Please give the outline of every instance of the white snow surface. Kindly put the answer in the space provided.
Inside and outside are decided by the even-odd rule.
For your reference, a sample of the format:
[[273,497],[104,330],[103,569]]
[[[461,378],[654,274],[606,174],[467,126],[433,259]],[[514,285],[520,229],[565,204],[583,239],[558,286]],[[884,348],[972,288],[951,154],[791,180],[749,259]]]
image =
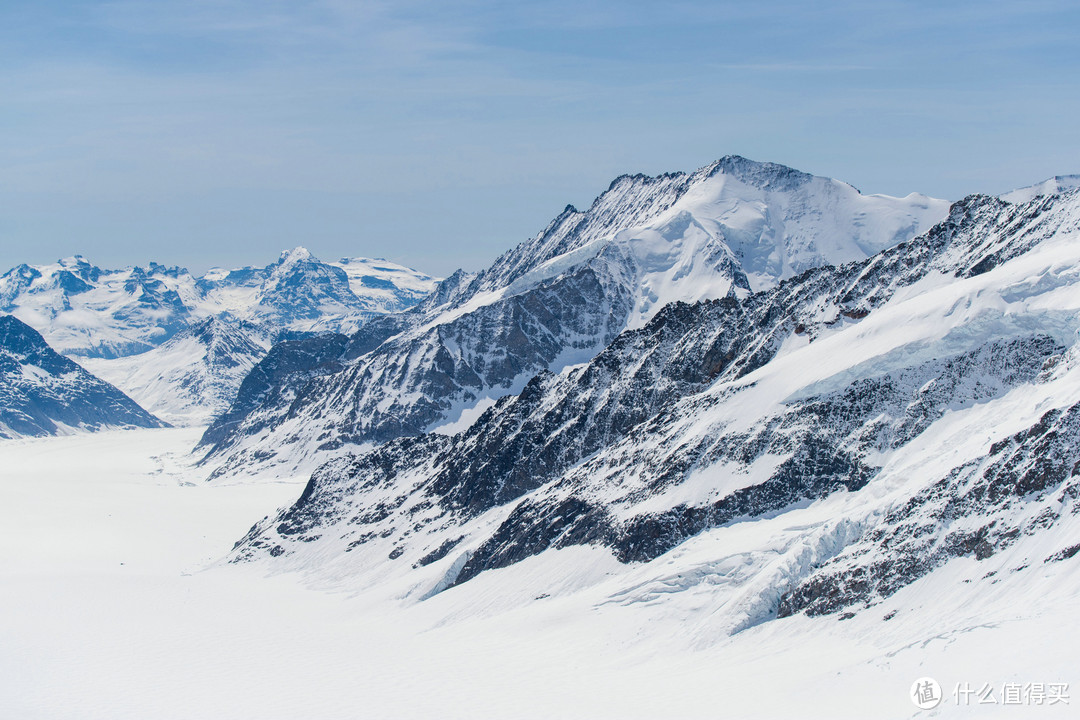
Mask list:
[[1080,188],[1080,174],[1054,176],[1040,183],[1013,190],[998,197],[1010,203],[1020,204],[1028,202],[1039,196],[1056,195]]
[[902,198],[880,195],[863,195],[847,182],[795,173],[792,178],[767,179],[726,169],[722,160],[706,180],[695,184],[656,224],[665,226],[682,216],[696,224],[700,232],[722,239],[738,260],[756,291],[811,268],[863,259],[924,231],[947,216],[949,202],[914,193]]
[[[753,598],[858,531],[844,516],[855,498],[841,495],[768,521],[738,524],[704,533],[650,564],[621,566],[595,547],[553,551],[418,602],[409,576],[381,571],[314,587],[302,574],[267,575],[260,566],[224,564],[218,560],[251,523],[297,497],[304,478],[234,484],[200,482],[183,459],[197,429],[111,432],[88,436],[12,441],[0,446],[0,502],[9,514],[0,531],[0,716],[34,719],[308,718],[312,720],[365,717],[422,718],[912,718],[924,716],[907,697],[914,680],[934,676],[949,694],[956,683],[1071,682],[1080,676],[1074,616],[1080,585],[1077,563],[1040,564],[1014,571],[1022,556],[1056,549],[1059,538],[1046,538],[989,561],[1002,572],[987,578],[987,563],[957,560],[851,620],[797,617],[762,622]],[[977,445],[963,423],[951,418],[935,436],[946,455],[962,454]],[[1001,717],[1073,717],[1074,704],[993,709]],[[949,695],[932,717],[987,717],[983,706],[959,707]]]

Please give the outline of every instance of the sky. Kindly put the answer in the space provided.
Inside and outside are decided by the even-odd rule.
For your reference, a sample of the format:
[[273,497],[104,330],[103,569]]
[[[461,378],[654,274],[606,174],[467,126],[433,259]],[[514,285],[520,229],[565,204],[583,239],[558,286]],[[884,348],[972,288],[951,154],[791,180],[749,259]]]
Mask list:
[[999,193],[1061,174],[1080,173],[1080,2],[1048,0],[957,2],[864,1],[860,2],[564,0],[502,1],[193,0],[115,1],[5,0],[0,5],[0,272],[20,263],[45,263],[77,253],[106,268],[158,261],[202,272],[212,266],[266,265],[283,249],[302,244],[323,260],[352,255],[389,258],[437,275],[485,266],[499,254],[540,231],[567,203],[585,208],[620,174],[695,170],[727,154],[737,154],[847,181],[867,193],[902,195],[915,191],[954,200],[973,192]]

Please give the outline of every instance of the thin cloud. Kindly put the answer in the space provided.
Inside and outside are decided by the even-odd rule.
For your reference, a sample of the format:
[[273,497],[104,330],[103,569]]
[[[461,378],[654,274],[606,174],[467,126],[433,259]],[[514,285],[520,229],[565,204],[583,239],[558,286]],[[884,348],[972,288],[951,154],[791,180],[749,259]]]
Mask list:
[[810,63],[793,63],[722,63],[710,65],[714,68],[728,70],[742,70],[760,72],[796,73],[841,72],[847,72],[870,71],[878,69],[875,65],[868,65],[826,64]]

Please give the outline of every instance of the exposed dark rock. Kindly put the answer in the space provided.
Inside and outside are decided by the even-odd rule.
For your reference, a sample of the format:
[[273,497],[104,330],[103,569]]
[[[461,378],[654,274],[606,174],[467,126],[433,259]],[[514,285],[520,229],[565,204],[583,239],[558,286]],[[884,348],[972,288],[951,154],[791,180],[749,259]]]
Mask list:
[[[992,446],[986,458],[960,466],[888,514],[864,539],[823,566],[781,600],[780,617],[804,611],[812,615],[831,613],[854,604],[866,604],[890,595],[956,557],[969,556],[982,561],[1014,543],[1019,537],[1046,529],[1056,523],[1062,511],[1077,512],[1077,467],[1080,462],[1080,406],[1073,406],[1064,411],[1050,410],[1032,427]],[[1077,552],[1074,546],[1049,557],[1047,561],[1066,559]]]
[[114,387],[92,375],[80,366],[52,350],[37,331],[11,316],[0,316],[0,437],[49,435],[56,434],[62,425],[74,428],[99,429],[106,427],[164,427],[168,425],[141,408],[136,403]]

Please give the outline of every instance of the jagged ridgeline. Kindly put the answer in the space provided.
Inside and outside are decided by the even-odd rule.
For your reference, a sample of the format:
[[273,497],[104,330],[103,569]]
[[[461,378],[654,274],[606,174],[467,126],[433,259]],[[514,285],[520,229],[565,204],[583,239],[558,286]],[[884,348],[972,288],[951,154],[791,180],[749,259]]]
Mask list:
[[946,216],[947,203],[914,194],[904,198],[865,196],[846,183],[802,173],[783,166],[729,156],[694,173],[619,177],[585,212],[569,207],[537,236],[499,257],[491,267],[477,274],[455,273],[412,311],[366,325],[352,336],[314,338],[275,349],[248,378],[231,409],[207,431],[199,446],[212,478],[234,473],[287,474],[302,472],[349,449],[432,432],[451,433],[466,427],[499,398],[518,394],[536,374],[588,362],[627,329],[642,328],[669,303],[724,298],[742,299],[811,268],[861,259],[915,236]]
[[[1079,271],[1080,192],[1062,190],[1011,201],[981,196],[965,198],[927,232],[855,261],[813,267],[746,290],[732,275],[728,292],[717,298],[671,303],[623,321],[626,327],[585,363],[539,371],[516,394],[501,398],[457,434],[414,433],[319,466],[296,504],[255,526],[235,548],[234,561],[258,559],[342,578],[414,574],[414,600],[543,553],[578,545],[604,548],[622,563],[653,561],[693,537],[744,522],[764,522],[828,501],[837,510],[826,522],[785,528],[787,565],[761,592],[758,609],[730,625],[733,631],[768,616],[873,605],[955,557],[986,558],[1041,534],[1052,536],[1077,511],[1075,409],[1080,401],[1080,370],[1075,349],[1080,312],[1074,300]],[[306,395],[332,389],[344,398],[345,377],[367,392],[356,373],[395,343],[392,338],[375,352],[335,348],[340,365],[293,396],[292,412],[302,416]],[[1064,548],[1032,562],[1068,559],[1076,550]],[[776,552],[749,547],[747,557]],[[731,253],[732,268],[751,278]]]

